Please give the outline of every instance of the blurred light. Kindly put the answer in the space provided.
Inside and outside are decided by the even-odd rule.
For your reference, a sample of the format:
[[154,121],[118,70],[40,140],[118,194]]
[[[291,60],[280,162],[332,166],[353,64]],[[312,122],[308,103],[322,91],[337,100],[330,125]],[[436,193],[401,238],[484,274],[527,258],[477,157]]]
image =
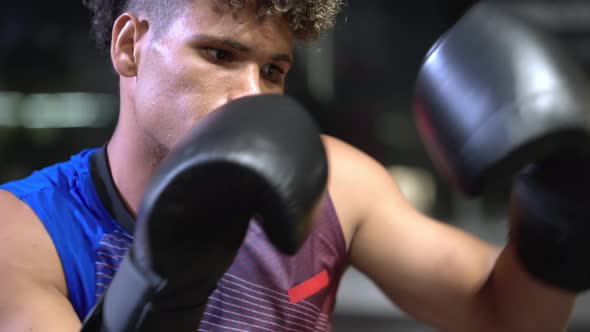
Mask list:
[[333,32],[327,31],[321,39],[305,50],[306,58],[307,80],[309,91],[319,100],[323,102],[328,102],[333,98],[334,94],[334,37]]
[[411,204],[417,209],[425,213],[431,212],[434,206],[436,198],[436,184],[433,176],[429,171],[420,168],[394,165],[387,168],[390,173],[395,179],[401,191]]
[[[415,149],[416,145],[421,144],[417,133],[415,121],[413,115],[411,112],[384,111],[377,114],[374,123],[374,135],[379,141],[381,143],[391,148],[402,151]],[[407,107],[399,103],[395,103],[391,106],[387,106],[386,109],[403,109]]]
[[0,126],[9,127],[13,127],[18,126],[19,122],[18,118],[17,111],[21,102],[23,98],[22,94],[15,92],[5,92],[0,94]]
[[32,128],[67,128],[100,127],[108,126],[116,117],[116,102],[114,97],[104,94],[78,93],[32,94],[24,94],[16,92],[0,92],[0,126]]

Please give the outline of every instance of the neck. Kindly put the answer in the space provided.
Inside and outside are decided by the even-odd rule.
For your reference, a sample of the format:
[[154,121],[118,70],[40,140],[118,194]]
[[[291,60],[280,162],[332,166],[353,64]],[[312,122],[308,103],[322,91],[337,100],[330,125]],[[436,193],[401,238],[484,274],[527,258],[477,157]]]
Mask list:
[[121,103],[119,119],[116,129],[107,146],[107,151],[110,169],[114,183],[123,201],[129,210],[135,215],[137,215],[142,199],[156,168],[161,160],[163,155],[161,147],[145,132],[138,127],[137,122],[133,118],[134,114],[133,110],[134,105],[121,97]]

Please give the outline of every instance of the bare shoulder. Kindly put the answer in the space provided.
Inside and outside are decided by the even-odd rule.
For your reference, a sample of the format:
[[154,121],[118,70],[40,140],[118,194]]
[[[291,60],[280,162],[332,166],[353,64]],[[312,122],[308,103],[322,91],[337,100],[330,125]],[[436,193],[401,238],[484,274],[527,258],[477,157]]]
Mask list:
[[393,196],[397,198],[389,202],[394,205],[396,199],[403,203],[403,198],[393,178],[381,164],[370,156],[353,146],[337,138],[326,135],[322,137],[328,158],[329,168],[329,175],[328,188],[342,226],[348,250],[356,231],[381,196],[389,199]]
[[42,223],[28,205],[7,191],[0,190],[0,272],[0,327],[0,331],[46,331],[50,332],[65,331],[80,331],[80,322],[67,296],[67,288],[59,257],[50,237]]
[[63,274],[59,257],[50,237],[42,223],[29,206],[9,192],[0,189],[0,266],[4,279],[11,275],[16,275],[20,278],[24,278],[36,283],[54,287],[65,295],[67,291],[65,280]]

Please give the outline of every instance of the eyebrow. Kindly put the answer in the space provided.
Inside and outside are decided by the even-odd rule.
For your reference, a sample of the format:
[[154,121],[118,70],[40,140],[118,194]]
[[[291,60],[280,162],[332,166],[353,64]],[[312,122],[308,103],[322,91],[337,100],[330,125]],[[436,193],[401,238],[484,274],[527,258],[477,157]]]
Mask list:
[[[221,37],[212,35],[204,34],[198,34],[191,36],[191,40],[198,42],[209,42],[218,43],[244,53],[251,53],[253,49],[236,40],[226,37]],[[293,59],[289,54],[283,53],[276,53],[271,55],[271,59],[274,61],[283,61],[288,62],[292,65]]]

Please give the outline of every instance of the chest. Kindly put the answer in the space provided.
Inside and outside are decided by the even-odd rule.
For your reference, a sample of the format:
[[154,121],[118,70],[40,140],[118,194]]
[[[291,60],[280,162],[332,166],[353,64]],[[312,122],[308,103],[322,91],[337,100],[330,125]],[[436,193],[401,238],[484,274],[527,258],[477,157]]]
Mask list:
[[[318,224],[315,230],[295,256],[286,256],[277,251],[267,239],[259,224],[253,220],[250,225],[245,241],[231,267],[219,281],[217,287],[210,297],[201,324],[201,331],[237,330],[242,331],[331,331],[331,316],[334,308],[337,289],[346,264],[345,252],[342,239],[329,224]],[[132,241],[131,237],[121,233],[113,233],[103,237],[97,250],[95,299],[103,295]]]
[[258,225],[254,223],[250,228],[245,242],[234,263],[218,284],[217,288],[210,297],[201,325],[202,330],[207,331],[223,330],[290,331],[331,331],[331,317],[334,307],[336,293],[342,272],[338,250],[325,234],[315,231],[296,256],[284,256],[273,248]]

